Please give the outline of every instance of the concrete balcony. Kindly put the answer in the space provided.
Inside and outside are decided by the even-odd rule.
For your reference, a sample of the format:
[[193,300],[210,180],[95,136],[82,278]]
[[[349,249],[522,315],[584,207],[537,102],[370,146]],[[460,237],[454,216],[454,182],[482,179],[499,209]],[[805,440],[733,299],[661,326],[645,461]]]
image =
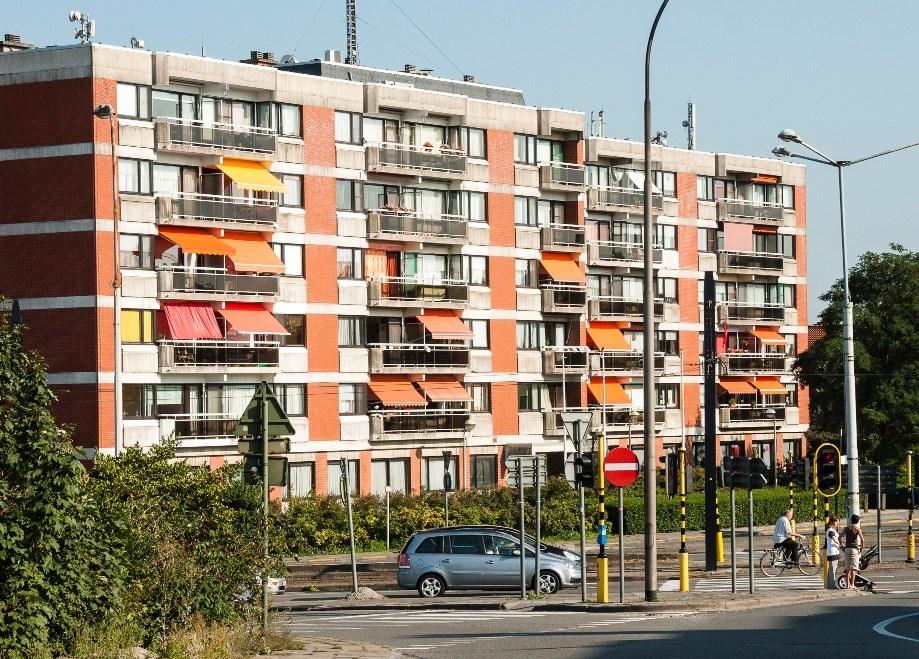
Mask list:
[[279,370],[279,342],[208,340],[162,340],[158,342],[159,360],[159,372],[164,373],[223,373],[228,371],[235,373],[273,373]]
[[459,440],[463,439],[466,432],[466,425],[470,418],[470,411],[461,409],[426,409],[411,408],[407,409],[395,409],[378,412],[373,411],[369,413],[370,441]]
[[465,179],[467,160],[465,152],[441,147],[428,148],[398,143],[381,143],[366,146],[366,164],[368,173],[420,176],[453,180]]
[[583,226],[579,225],[552,223],[540,228],[541,237],[541,249],[545,251],[580,252],[583,250],[585,243],[585,230]]
[[787,358],[784,354],[770,353],[759,353],[729,352],[721,356],[722,363],[726,368],[725,375],[783,374],[787,372]]
[[[626,406],[621,407],[598,406],[589,408],[592,414],[592,428],[605,428],[607,433],[627,434],[630,429],[637,441],[641,441],[642,428],[644,421],[644,411],[640,409],[633,409]],[[667,409],[654,409],[654,423],[656,428],[664,427]]]
[[585,168],[581,165],[559,162],[539,163],[539,182],[542,189],[547,191],[568,192],[582,192],[585,188]]
[[587,291],[586,286],[576,286],[560,284],[541,284],[542,309],[543,313],[556,313],[581,314],[586,311]]
[[726,274],[744,274],[781,276],[784,271],[784,257],[780,254],[751,252],[719,251],[717,255],[718,261],[718,272]]
[[[587,210],[594,212],[627,212],[632,213],[643,212],[644,206],[644,191],[632,188],[615,187],[590,187],[587,191]],[[663,196],[659,194],[652,194],[652,212],[661,212],[663,205]]]
[[780,425],[785,421],[787,408],[783,406],[765,405],[738,405],[733,407],[729,406],[720,406],[718,411],[719,425],[724,428],[740,427],[745,426],[772,427],[773,418],[766,414],[767,410],[775,410],[774,422]]
[[783,304],[777,303],[756,303],[734,302],[719,303],[719,316],[723,313],[728,321],[743,324],[759,324],[763,323],[774,324],[783,324],[785,320],[785,308]]
[[158,298],[163,299],[187,299],[217,301],[249,301],[272,302],[276,300],[279,292],[280,278],[276,275],[230,274],[224,269],[202,268],[188,268],[174,267],[158,270]]
[[391,307],[414,308],[422,307],[437,308],[464,308],[468,305],[469,285],[466,281],[445,279],[428,281],[405,277],[378,277],[368,281],[368,307]]
[[226,443],[236,444],[234,432],[238,422],[238,417],[221,414],[183,414],[163,416],[159,418],[162,436],[168,436],[174,434],[181,440],[207,440],[213,444],[215,440],[222,440]]
[[784,213],[782,205],[774,202],[758,202],[741,199],[722,198],[717,201],[717,215],[719,221],[726,221],[761,224],[779,225],[783,224]]
[[154,141],[158,149],[206,155],[238,155],[243,157],[264,156],[273,156],[277,149],[277,137],[274,129],[262,128],[253,126],[219,123],[208,123],[195,120],[172,118],[157,118],[154,127]]
[[[600,376],[604,375],[617,377],[628,376],[642,377],[643,373],[643,353],[635,351],[605,350],[603,351],[591,351],[589,355],[589,370],[591,375]],[[665,366],[665,357],[664,353],[659,352],[654,354],[654,372],[658,375],[663,373]]]
[[276,200],[261,199],[192,193],[176,193],[170,196],[157,196],[156,201],[156,216],[158,224],[237,229],[259,231],[275,231],[278,223],[278,208]]
[[368,211],[367,228],[367,238],[372,239],[379,239],[438,244],[463,244],[467,243],[468,223],[466,219],[458,215],[425,216],[415,211],[397,211],[379,209]]
[[[588,265],[612,267],[643,267],[644,259],[644,243],[639,243],[615,241],[590,241],[587,245]],[[652,246],[652,258],[655,265],[662,264],[662,248],[658,246]]]
[[[590,298],[588,302],[588,315],[590,320],[635,321],[642,321],[644,312],[644,301],[640,298],[628,298],[617,296],[599,296]],[[658,297],[653,304],[653,314],[656,319],[662,319],[664,315],[664,300]]]
[[587,373],[587,358],[588,354],[586,348],[580,347],[566,347],[562,348],[550,347],[542,351],[542,374],[547,375],[581,375]]
[[370,373],[377,374],[421,373],[434,375],[464,373],[469,370],[470,358],[470,348],[465,345],[437,344],[378,344],[369,346]]

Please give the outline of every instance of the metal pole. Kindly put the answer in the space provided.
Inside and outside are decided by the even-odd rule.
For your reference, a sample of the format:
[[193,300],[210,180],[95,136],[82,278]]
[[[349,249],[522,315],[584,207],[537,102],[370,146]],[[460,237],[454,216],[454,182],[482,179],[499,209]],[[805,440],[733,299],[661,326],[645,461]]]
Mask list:
[[347,458],[341,458],[341,466],[343,489],[342,495],[346,503],[349,527],[350,545],[350,553],[352,577],[352,592],[356,593],[358,588],[357,581],[356,558],[353,517],[352,505],[350,491],[350,479]]
[[445,487],[444,492],[444,502],[445,522],[445,526],[449,526],[449,506],[448,502],[449,492]]
[[536,595],[542,594],[541,585],[541,563],[540,559],[541,535],[541,491],[540,468],[541,462],[540,458],[544,459],[544,455],[537,455],[535,463],[535,474],[534,474],[536,493],[535,510],[536,517],[535,522],[535,564],[534,579],[536,587]]
[[582,602],[587,602],[587,579],[586,558],[585,499],[583,484],[579,489],[579,510],[580,532],[581,577],[581,590]]
[[749,593],[752,595],[755,591],[755,577],[753,551],[753,498],[752,489],[748,489],[748,560],[749,582]]
[[730,536],[731,554],[731,592],[736,594],[736,561],[735,538],[736,519],[735,508],[735,490],[732,486],[730,489],[730,506],[731,528]]
[[704,463],[705,479],[704,484],[705,506],[705,558],[707,571],[714,571],[723,557],[723,537],[718,531],[718,523],[716,451],[716,437],[717,419],[715,382],[716,372],[715,301],[715,285],[713,273],[706,270],[703,285],[704,315],[703,331],[703,363],[704,385],[703,397],[704,413]]
[[663,0],[656,15],[647,41],[644,76],[644,192],[643,217],[644,237],[643,320],[644,343],[643,350],[644,413],[644,451],[645,455],[644,474],[645,508],[644,550],[645,566],[645,601],[654,601],[658,600],[656,530],[656,489],[657,463],[654,420],[655,398],[654,365],[653,361],[654,345],[654,283],[653,252],[654,224],[652,216],[650,70],[653,39],[660,20],[669,0]]
[[386,514],[386,545],[387,551],[390,551],[390,491],[391,487],[387,486],[385,492]]
[[114,109],[109,116],[112,154],[113,243],[113,264],[114,268],[112,285],[113,291],[113,317],[114,372],[113,377],[115,422],[114,445],[114,453],[116,457],[120,454],[123,448],[123,411],[121,317],[122,311],[122,300],[121,287],[122,279],[120,261],[120,199],[118,193],[117,155],[115,131],[115,122]]
[[262,631],[263,639],[267,638],[268,628],[268,574],[267,569],[269,554],[268,512],[269,508],[269,482],[268,478],[269,470],[268,464],[269,460],[268,411],[267,382],[263,381],[260,388],[260,408],[262,451],[262,488],[263,492],[262,509],[263,553],[264,565],[262,571]]
[[689,592],[689,558],[686,543],[686,481],[685,458],[685,446],[681,445],[678,449],[677,453],[679,462],[678,466],[680,509],[680,546],[679,553],[680,583],[679,588],[680,592]]
[[623,491],[623,487],[618,487],[618,528],[619,578],[619,597],[620,603],[624,603],[624,562],[625,558],[624,547],[624,512]]
[[521,599],[526,599],[525,538],[525,524],[524,519],[525,511],[524,488],[521,460],[518,456],[514,461],[516,467],[517,477],[517,482],[519,493],[519,519],[520,541],[520,579]]
[[907,542],[907,556],[906,561],[912,564],[915,560],[915,544],[913,528],[913,522],[915,499],[914,495],[913,472],[912,468],[913,464],[913,450],[907,451],[907,484],[909,491],[908,528],[906,540]]
[[877,533],[878,559],[879,565],[882,561],[882,549],[881,528],[882,524],[881,503],[881,498],[882,494],[881,489],[881,466],[877,465]]
[[598,539],[599,549],[597,559],[597,603],[608,603],[608,560],[605,549],[606,541],[605,475],[604,460],[606,454],[605,423],[600,435],[596,462],[598,466],[598,476],[599,480],[598,493]]

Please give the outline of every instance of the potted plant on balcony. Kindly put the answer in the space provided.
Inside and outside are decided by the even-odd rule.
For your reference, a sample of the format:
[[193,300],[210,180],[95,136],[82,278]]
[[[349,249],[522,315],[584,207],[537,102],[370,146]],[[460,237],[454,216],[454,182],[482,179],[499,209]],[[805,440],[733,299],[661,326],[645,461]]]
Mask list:
[[728,399],[728,406],[731,408],[735,408],[737,405],[737,399],[734,397],[732,397]]

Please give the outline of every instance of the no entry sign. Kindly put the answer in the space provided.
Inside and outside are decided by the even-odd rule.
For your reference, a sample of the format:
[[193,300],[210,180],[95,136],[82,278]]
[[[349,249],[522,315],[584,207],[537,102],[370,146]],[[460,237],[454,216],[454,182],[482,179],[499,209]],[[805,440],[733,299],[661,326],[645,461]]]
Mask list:
[[608,452],[605,458],[603,469],[606,480],[613,486],[624,487],[628,486],[635,482],[640,468],[637,456],[634,452],[627,448],[622,447],[618,447]]

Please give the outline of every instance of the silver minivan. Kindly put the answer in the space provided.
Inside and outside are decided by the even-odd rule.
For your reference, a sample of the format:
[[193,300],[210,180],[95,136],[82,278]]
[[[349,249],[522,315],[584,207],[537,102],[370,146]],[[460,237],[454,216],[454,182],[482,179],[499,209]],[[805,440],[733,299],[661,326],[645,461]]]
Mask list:
[[[411,536],[399,554],[398,583],[401,588],[416,589],[422,597],[439,597],[448,589],[479,589],[512,590],[520,586],[520,550],[519,535],[492,527],[466,527],[444,528],[421,531]],[[539,589],[542,593],[551,594],[565,587],[580,583],[580,561],[578,556],[570,552],[562,556],[541,552]],[[526,547],[526,578],[528,587],[535,590],[535,555],[532,545]]]

